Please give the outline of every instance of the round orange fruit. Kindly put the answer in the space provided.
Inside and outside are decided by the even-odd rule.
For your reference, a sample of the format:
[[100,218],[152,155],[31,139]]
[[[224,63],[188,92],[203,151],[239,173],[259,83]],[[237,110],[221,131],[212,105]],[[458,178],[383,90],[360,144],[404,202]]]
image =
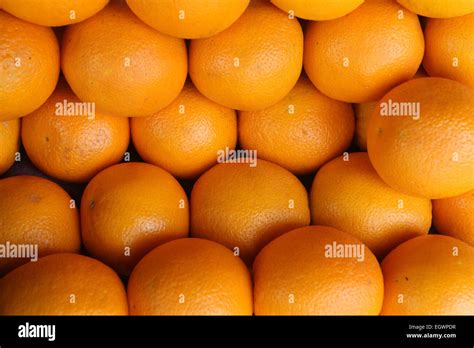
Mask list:
[[132,272],[128,284],[128,296],[131,315],[252,315],[253,311],[252,290],[252,283],[250,272],[240,258],[234,255],[231,251],[217,243],[203,239],[191,238],[183,238],[166,243],[154,249],[141,260]]
[[[360,151],[367,151],[367,131],[369,120],[377,106],[379,102],[368,102],[354,105],[355,119],[355,142]],[[421,66],[416,73],[413,78],[429,77]]]
[[62,47],[61,64],[62,70],[69,84],[79,99],[96,103],[99,111],[119,116],[149,116],[168,105],[177,97],[183,86],[187,75],[187,60],[185,42],[160,33],[140,21],[128,8],[124,2],[114,2],[96,15],[82,22],[68,26],[64,33]]
[[139,18],[152,27],[161,32],[172,36],[189,39],[195,39],[213,36],[227,28],[239,18],[248,6],[250,0],[208,1],[204,3],[200,0],[177,0],[153,1],[127,0],[127,4],[131,9]]
[[474,103],[474,91],[458,82],[440,78],[419,78],[401,84],[385,95],[370,120],[367,135],[368,154],[375,169],[382,179],[396,190],[412,195],[435,199],[457,196],[474,189],[474,151]]
[[330,227],[320,226],[308,226],[285,233],[271,242],[258,254],[253,265],[254,277],[254,307],[256,315],[379,315],[383,300],[383,278],[378,261],[366,246],[353,236]]
[[242,257],[245,262],[250,263],[261,248],[274,238],[292,229],[308,225],[310,221],[307,193],[304,187],[296,177],[280,166],[263,160],[259,159],[254,167],[252,163],[222,163],[213,167],[201,176],[194,185],[191,195],[191,236],[213,240],[233,250]]
[[441,18],[445,18],[456,17],[466,15],[474,12],[474,5],[472,0],[458,0],[454,1],[450,0],[431,0],[427,1],[413,0],[397,0],[400,4],[404,6],[408,9],[420,15],[427,17]]
[[311,190],[310,197],[312,220],[312,224],[330,226],[354,235],[364,243],[378,257],[382,257],[399,244],[411,238],[427,234],[431,226],[432,208],[430,199],[409,196],[396,191],[382,181],[370,163],[367,153],[360,152],[337,158],[324,165],[316,175]]
[[354,10],[364,2],[364,0],[270,0],[273,4],[291,15],[309,20],[318,21],[335,19],[346,15]]
[[120,279],[114,271],[97,260],[85,256],[74,254],[62,253],[47,256],[18,268],[0,279],[0,315],[128,315],[127,299],[124,287]]
[[115,165],[100,172],[89,182],[83,194],[81,204],[81,225],[84,244],[91,255],[109,265],[122,275],[128,275],[139,260],[148,252],[158,245],[171,240],[188,236],[189,220],[188,202],[185,192],[177,181],[168,173],[162,169],[151,164],[132,162]]
[[94,15],[106,6],[109,0],[89,0],[85,1],[69,0],[49,0],[45,1],[31,0],[1,0],[0,8],[8,12],[13,15],[26,21],[45,26],[64,26],[82,21]]
[[130,135],[129,122],[128,118],[116,117],[96,112],[93,103],[82,102],[77,98],[66,84],[59,83],[57,88],[48,100],[37,110],[23,118],[21,131],[23,144],[30,159],[36,167],[46,174],[64,181],[73,182],[86,182],[101,170],[120,161],[128,147]]
[[341,153],[350,145],[354,131],[354,117],[351,105],[331,99],[318,91],[307,78],[301,78],[296,85],[284,99],[269,108],[259,111],[239,112],[239,142],[243,149],[256,149],[259,157],[277,164],[298,175],[313,172],[323,164]]
[[429,235],[412,239],[402,244],[395,249],[383,260],[382,264],[385,286],[384,304],[381,313],[383,315],[474,315],[474,248],[459,240],[447,236],[437,235]]
[[8,254],[6,258],[0,258],[0,276],[31,259],[55,253],[66,252],[79,253],[81,244],[78,212],[73,200],[60,186],[48,180],[33,176],[15,176],[0,180],[0,244],[4,245]]
[[226,30],[210,38],[194,40],[190,43],[189,62],[190,77],[199,91],[211,100],[233,109],[244,110],[257,110],[267,108],[282,99],[295,85],[301,72],[303,55],[303,32],[297,19],[291,19],[284,13],[265,1],[253,1],[242,16]]
[[7,171],[11,167],[15,161],[16,154],[19,150],[20,142],[20,119],[14,119],[9,121],[0,121],[0,175]]
[[462,240],[474,247],[474,190],[459,196],[436,200],[433,200],[433,219],[434,225],[438,232]]
[[321,92],[335,99],[347,102],[356,103],[375,101],[381,98],[388,90],[414,76],[423,58],[424,46],[423,33],[417,16],[391,0],[370,0],[365,2],[350,14],[332,21],[311,22],[306,29],[304,59],[304,68],[310,79]]
[[[474,13],[465,16],[445,19],[428,19],[426,25],[425,30],[426,50],[424,58],[423,65],[430,76],[442,77],[458,81],[474,89],[474,39]],[[474,10],[474,1],[472,4]]]
[[213,102],[202,95],[189,81],[180,94],[169,106],[149,117],[131,118],[131,127],[133,143],[139,154],[145,161],[161,167],[177,177],[187,179],[197,177],[216,163],[218,151],[235,148],[237,140],[237,120],[235,111]]
[[21,117],[32,112],[44,103],[53,91],[57,82],[59,74],[59,46],[52,29],[23,21],[0,10],[0,42],[2,47],[0,57],[0,82],[0,121],[8,120]]

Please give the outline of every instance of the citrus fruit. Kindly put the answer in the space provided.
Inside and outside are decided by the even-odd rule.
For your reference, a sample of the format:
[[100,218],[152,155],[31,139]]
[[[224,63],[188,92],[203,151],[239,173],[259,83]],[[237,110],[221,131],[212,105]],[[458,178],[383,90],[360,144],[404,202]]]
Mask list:
[[97,112],[91,103],[83,103],[77,98],[66,84],[59,83],[57,88],[47,101],[37,110],[22,119],[22,141],[28,156],[37,168],[49,175],[64,181],[77,182],[86,182],[101,170],[120,161],[128,147],[130,130],[128,118],[115,117]]
[[385,294],[381,315],[472,315],[474,311],[474,248],[463,242],[451,237],[439,235],[429,235],[415,238],[403,243],[391,252],[382,262],[382,267],[385,283]]
[[155,1],[127,0],[127,4],[131,9],[139,18],[152,27],[161,32],[172,36],[189,39],[194,39],[212,36],[222,31],[227,28],[239,18],[248,6],[250,0],[207,1],[205,4],[199,0],[173,0]]
[[430,199],[409,196],[396,191],[382,181],[370,163],[367,153],[352,153],[347,157],[339,157],[331,161],[322,167],[315,176],[310,195],[312,222],[318,225],[330,226],[352,234],[365,243],[377,257],[383,257],[391,250],[404,241],[417,236],[427,234],[431,226],[432,208]]
[[425,29],[426,50],[424,58],[423,65],[427,72],[432,76],[442,77],[455,80],[474,88],[474,42],[472,39],[474,36],[474,13],[460,17],[444,19],[428,19]]
[[242,16],[226,30],[210,38],[194,40],[190,43],[189,62],[189,70],[192,80],[199,91],[211,100],[233,109],[244,110],[257,110],[267,108],[282,99],[296,84],[302,68],[303,46],[303,32],[297,19],[289,19],[287,15],[266,1],[253,1]]
[[379,315],[383,300],[383,279],[378,261],[368,248],[353,236],[330,227],[320,226],[309,226],[290,231],[272,241],[258,254],[253,265],[254,277],[254,309],[256,315]]
[[433,200],[433,220],[435,228],[441,233],[461,240],[473,246],[474,246],[474,191],[470,191],[462,195],[438,200]]
[[213,240],[235,251],[249,264],[261,248],[277,236],[292,229],[308,225],[310,221],[310,216],[307,195],[304,187],[296,177],[283,168],[275,164],[259,159],[256,166],[246,163],[221,163],[211,168],[198,179],[193,188],[191,195],[191,236]]
[[0,41],[2,49],[0,55],[0,63],[2,67],[0,73],[0,121],[21,117],[33,111],[43,104],[53,91],[59,76],[59,47],[53,29],[29,23],[14,17],[0,10]]
[[[366,102],[368,103],[354,104],[355,120],[355,142],[358,148],[363,151],[367,151],[367,129],[370,117],[371,117],[379,102]],[[413,78],[429,77],[421,66],[416,73]]]
[[270,0],[273,4],[288,13],[304,19],[316,21],[329,20],[344,16],[351,12],[363,3],[365,0]]
[[215,103],[203,96],[189,81],[180,94],[169,106],[149,117],[131,119],[132,138],[136,149],[145,161],[161,167],[175,176],[187,179],[196,177],[216,163],[218,151],[226,148],[234,149],[237,141],[237,121],[235,111]]
[[14,119],[9,121],[0,121],[0,174],[2,174],[8,170],[14,162],[17,151],[18,153],[20,142],[20,119]]
[[413,0],[397,0],[400,4],[404,6],[410,10],[420,15],[428,17],[441,18],[447,18],[461,16],[474,12],[474,3],[470,0],[458,0],[454,1],[450,0],[431,0],[427,1]]
[[301,78],[296,85],[284,99],[269,108],[260,111],[240,112],[239,117],[239,142],[243,149],[256,149],[260,158],[276,163],[296,174],[306,174],[314,171],[323,164],[339,154],[350,145],[354,130],[354,118],[351,105],[331,99],[318,91],[307,78]]
[[120,279],[109,267],[94,259],[76,254],[62,253],[47,256],[31,263],[19,267],[0,280],[0,315],[128,315],[127,299],[124,287]]
[[128,8],[124,2],[112,2],[105,9],[87,20],[67,27],[63,37],[61,62],[62,70],[69,84],[79,99],[96,103],[99,111],[120,116],[148,116],[168,105],[180,92],[185,82],[187,71],[187,61],[185,41],[159,33],[140,21]]
[[472,150],[474,146],[474,90],[457,82],[440,78],[419,78],[401,84],[385,95],[370,120],[367,135],[368,154],[375,169],[384,181],[397,190],[409,194],[434,199],[456,196],[474,189],[474,154]]
[[166,243],[154,249],[141,260],[132,272],[128,284],[128,296],[131,315],[252,315],[253,311],[252,292],[252,282],[250,274],[247,268],[240,258],[234,255],[231,251],[217,243],[203,239],[191,238],[183,238]]
[[306,29],[304,59],[304,68],[310,79],[321,92],[335,99],[348,102],[359,103],[379,100],[389,89],[414,76],[422,60],[424,49],[424,40],[418,17],[391,0],[368,0],[348,15],[331,21],[311,22]]
[[[80,239],[79,218],[75,204],[64,190],[56,184],[48,180],[33,176],[15,176],[0,180],[0,242],[9,252],[10,257],[0,258],[0,276],[20,265],[29,261],[34,252],[30,247],[36,248],[40,257],[54,253],[64,252],[79,253],[81,241]],[[28,249],[29,256],[25,252],[24,257],[20,257],[20,249]],[[16,255],[12,253],[16,250]]]
[[110,0],[89,0],[85,1],[69,0],[49,0],[45,1],[31,0],[1,0],[0,8],[8,12],[13,15],[26,21],[45,26],[62,26],[71,24],[82,21],[94,15],[107,5]]
[[115,165],[100,172],[89,182],[83,194],[81,204],[81,223],[84,245],[91,255],[109,265],[121,274],[128,275],[137,262],[148,252],[158,245],[170,240],[187,236],[189,220],[188,204],[186,194],[178,182],[168,173],[162,169],[153,165],[142,163],[132,162]]

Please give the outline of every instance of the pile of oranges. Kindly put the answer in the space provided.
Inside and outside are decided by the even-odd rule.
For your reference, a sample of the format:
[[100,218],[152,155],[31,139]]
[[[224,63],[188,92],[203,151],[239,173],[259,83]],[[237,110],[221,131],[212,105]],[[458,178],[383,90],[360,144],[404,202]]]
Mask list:
[[[0,315],[474,315],[474,0],[126,0],[0,0],[0,280]],[[32,162],[30,173],[17,169],[24,163]],[[37,247],[39,260],[27,256]]]

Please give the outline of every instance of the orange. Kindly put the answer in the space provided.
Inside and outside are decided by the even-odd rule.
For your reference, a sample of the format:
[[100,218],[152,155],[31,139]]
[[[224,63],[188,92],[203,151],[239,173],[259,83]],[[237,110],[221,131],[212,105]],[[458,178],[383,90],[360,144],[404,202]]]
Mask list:
[[402,244],[392,251],[382,262],[382,267],[385,283],[385,294],[381,315],[474,315],[474,248],[463,242],[451,237],[439,235],[429,235],[412,239]]
[[[474,146],[474,91],[458,82],[440,78],[419,78],[401,84],[385,95],[369,122],[367,141],[369,157],[374,167],[383,180],[395,189],[404,193],[433,199],[444,198],[458,195],[474,189],[474,154],[472,150]],[[403,116],[392,116],[398,114]]]
[[431,226],[432,208],[430,199],[409,196],[396,191],[382,181],[370,163],[367,153],[352,153],[347,157],[339,157],[326,164],[320,169],[315,177],[310,194],[312,220],[313,224],[330,226],[352,234],[365,243],[377,257],[382,257],[399,244],[411,238],[427,234]]
[[15,161],[16,154],[19,150],[20,142],[20,119],[15,119],[10,121],[0,121],[0,175],[7,171],[12,165]]
[[194,40],[190,43],[189,64],[190,76],[200,92],[210,99],[227,107],[240,110],[257,110],[267,108],[282,99],[296,84],[302,68],[303,46],[303,32],[297,19],[291,19],[284,13],[265,1],[253,1],[242,16],[230,27],[224,31],[210,38]]
[[33,111],[43,104],[53,91],[59,76],[59,47],[54,33],[52,29],[29,23],[14,17],[0,10],[0,39],[1,45],[0,64],[2,68],[0,72],[0,121],[21,117]]
[[2,0],[0,6],[4,10],[19,18],[29,22],[45,26],[63,26],[82,21],[94,15],[107,5],[110,0],[89,0],[85,1],[69,0],[49,0],[45,1],[31,0]]
[[354,118],[351,105],[331,99],[318,91],[307,78],[301,78],[296,85],[286,97],[272,107],[260,111],[246,112],[242,111],[239,115],[239,142],[244,149],[256,149],[260,158],[276,163],[296,174],[306,174],[314,171],[327,161],[335,157],[350,145],[354,130]]
[[426,25],[425,30],[426,50],[424,58],[423,65],[428,73],[432,76],[442,77],[455,80],[474,88],[474,42],[472,38],[474,37],[474,13],[460,17],[445,19],[428,19]]
[[360,103],[378,100],[389,90],[400,83],[409,79],[415,74],[423,58],[424,46],[424,40],[418,17],[391,0],[367,0],[355,10],[346,16],[331,21],[311,22],[306,29],[305,42],[304,64],[305,70],[311,80],[321,92],[335,99],[353,103]]
[[397,0],[400,4],[404,6],[410,10],[420,15],[428,17],[441,18],[447,18],[461,16],[474,12],[474,4],[472,0],[455,0],[457,1],[449,0]]
[[437,200],[433,200],[433,218],[435,228],[441,233],[461,240],[473,246],[474,246],[474,190],[459,196]]
[[383,280],[381,270],[376,258],[364,244],[354,237],[331,227],[319,226],[308,226],[288,232],[269,243],[258,255],[253,265],[254,277],[254,303],[256,315],[379,315],[383,300]]
[[189,220],[188,203],[186,195],[179,183],[168,173],[160,168],[149,164],[133,162],[115,165],[100,172],[89,182],[83,194],[81,204],[81,223],[83,240],[86,248],[92,256],[108,264],[121,274],[128,275],[139,260],[148,252],[158,245],[171,240],[187,236]]
[[57,88],[45,104],[22,120],[22,141],[28,156],[36,167],[46,174],[64,181],[77,182],[86,182],[101,170],[120,161],[128,147],[129,139],[129,123],[128,118],[120,118],[96,112],[91,103],[83,103],[77,98],[66,84],[59,83]]
[[259,159],[255,167],[248,163],[222,163],[213,167],[201,176],[194,185],[191,195],[191,236],[213,240],[233,250],[241,256],[245,262],[250,263],[262,247],[276,237],[292,229],[308,225],[310,221],[307,193],[299,180],[289,172],[278,165]]
[[218,151],[226,148],[234,149],[237,141],[237,121],[235,111],[215,103],[200,94],[189,81],[180,94],[169,106],[149,117],[131,119],[131,126],[133,142],[141,157],[147,162],[160,166],[175,176],[187,179],[196,177],[216,163]]
[[183,238],[166,243],[154,249],[141,260],[132,272],[128,284],[128,296],[131,315],[252,315],[253,311],[252,290],[252,283],[250,274],[244,263],[228,249],[215,242],[194,238]]
[[128,8],[124,2],[114,1],[98,14],[80,23],[68,26],[63,37],[61,64],[62,70],[69,84],[79,99],[96,103],[99,111],[120,116],[148,116],[170,104],[173,99],[177,97],[183,86],[187,75],[187,61],[185,41],[159,33],[140,21]]
[[80,255],[64,253],[44,257],[37,261],[19,267],[0,280],[0,315],[128,315],[128,310],[125,289],[120,279],[109,267],[94,259]]
[[[358,148],[363,151],[367,151],[367,129],[369,120],[379,102],[367,102],[369,103],[354,104],[355,118],[355,142]],[[413,78],[428,77],[426,73],[423,68],[419,68],[419,69]]]
[[354,10],[364,2],[364,0],[270,0],[274,5],[292,15],[309,20],[319,21],[324,20],[329,20],[341,17],[346,15]]
[[248,6],[250,0],[242,0],[208,1],[204,3],[200,0],[169,0],[155,1],[127,0],[127,4],[131,9],[139,18],[152,27],[161,32],[172,36],[189,39],[194,39],[212,36],[222,31],[227,28],[239,18]]
[[28,249],[29,253],[22,256],[34,256],[30,247],[36,248],[40,257],[55,253],[65,252],[78,253],[81,245],[78,213],[74,202],[64,190],[56,184],[45,179],[33,176],[15,176],[0,180],[0,244],[4,245],[6,249],[10,250],[6,258],[0,258],[0,276],[31,259],[26,257],[18,257],[20,253],[15,256],[13,252]]

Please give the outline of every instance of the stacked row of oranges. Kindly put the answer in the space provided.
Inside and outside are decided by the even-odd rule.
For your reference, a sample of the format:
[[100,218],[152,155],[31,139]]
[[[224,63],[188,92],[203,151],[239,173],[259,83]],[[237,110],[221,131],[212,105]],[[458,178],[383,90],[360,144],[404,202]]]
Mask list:
[[[287,314],[474,314],[474,1],[435,0],[268,0],[187,1],[91,0],[78,3],[72,0],[0,0],[0,174],[7,173],[0,183],[0,314],[85,314],[98,315],[187,314],[269,315]],[[87,185],[78,203],[62,187],[48,179],[28,175],[12,176],[6,171],[21,158],[20,140],[31,162],[51,180]],[[38,246],[40,259],[34,262],[14,255],[19,249]],[[129,161],[130,141],[145,163]],[[194,182],[189,198],[182,186],[183,180]],[[315,174],[309,194],[302,182]]]

